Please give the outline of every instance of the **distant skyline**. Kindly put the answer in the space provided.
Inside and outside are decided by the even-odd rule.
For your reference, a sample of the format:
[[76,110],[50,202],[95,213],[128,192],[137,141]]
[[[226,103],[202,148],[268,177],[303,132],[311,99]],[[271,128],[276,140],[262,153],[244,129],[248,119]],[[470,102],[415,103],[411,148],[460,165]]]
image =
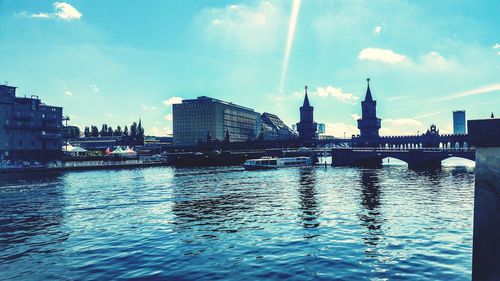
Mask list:
[[355,120],[361,115],[360,101],[365,98],[366,78],[371,78],[371,90],[377,105],[377,114],[382,120],[381,135],[422,133],[434,122],[443,133],[452,133],[452,110],[466,110],[467,119],[487,118],[500,107],[500,23],[498,19],[499,1],[207,1],[102,1],[94,0],[61,2],[22,0],[0,0],[0,82],[18,87],[18,95],[38,95],[45,103],[64,107],[64,114],[71,117],[70,124],[82,127],[106,123],[113,127],[127,125],[141,118],[147,134],[164,135],[172,130],[172,103],[204,95],[250,107],[259,112],[275,113],[289,126],[299,121],[299,107],[303,102],[304,86],[308,85],[315,121],[326,124],[326,133],[339,137],[358,133]]

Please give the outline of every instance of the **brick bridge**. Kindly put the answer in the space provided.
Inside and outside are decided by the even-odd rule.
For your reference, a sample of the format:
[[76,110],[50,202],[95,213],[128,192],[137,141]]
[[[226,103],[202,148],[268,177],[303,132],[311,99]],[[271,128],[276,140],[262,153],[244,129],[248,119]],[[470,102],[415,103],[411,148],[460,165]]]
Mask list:
[[463,148],[396,148],[398,149],[381,147],[360,147],[358,148],[336,148],[332,149],[332,166],[355,166],[374,167],[381,166],[383,159],[389,157],[395,158],[408,163],[409,168],[433,168],[440,167],[442,161],[451,157],[459,157],[475,161],[475,149]]

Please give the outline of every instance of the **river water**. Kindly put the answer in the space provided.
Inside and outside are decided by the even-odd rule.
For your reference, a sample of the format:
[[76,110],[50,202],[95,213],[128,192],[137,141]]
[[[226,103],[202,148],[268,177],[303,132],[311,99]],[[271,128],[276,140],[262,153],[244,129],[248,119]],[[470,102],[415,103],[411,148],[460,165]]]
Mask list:
[[185,168],[161,167],[157,168],[16,175],[0,175],[0,280],[61,280],[154,279],[195,280],[221,279],[240,280],[273,279],[381,280],[388,279],[425,280],[469,280],[471,272],[474,167],[444,167],[439,171],[420,172],[409,170],[403,165],[392,165],[377,169],[317,167],[311,168],[289,168],[270,171],[245,171],[239,167]]

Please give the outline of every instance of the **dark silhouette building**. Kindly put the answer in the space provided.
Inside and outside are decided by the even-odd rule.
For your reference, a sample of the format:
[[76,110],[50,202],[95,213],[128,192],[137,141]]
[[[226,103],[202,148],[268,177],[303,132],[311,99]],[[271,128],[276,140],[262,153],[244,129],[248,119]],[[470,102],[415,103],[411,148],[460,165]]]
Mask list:
[[297,125],[297,130],[299,134],[299,139],[303,141],[309,141],[317,138],[316,132],[317,128],[317,125],[313,118],[314,107],[310,106],[310,105],[307,93],[307,86],[305,86],[305,96],[303,104],[300,108],[300,121]]
[[261,131],[260,133],[265,141],[282,140],[291,140],[296,138],[296,134],[276,115],[271,113],[264,112],[261,116]]
[[24,97],[16,97],[16,87],[4,85],[0,85],[0,161],[7,160],[15,161],[36,160],[56,160],[60,158],[62,154],[62,107],[50,106],[43,103],[38,96]]
[[362,118],[358,120],[358,128],[360,131],[360,139],[365,145],[376,144],[379,138],[379,130],[381,127],[381,119],[376,117],[376,109],[377,103],[373,99],[370,88],[370,80],[368,77],[367,82],[367,89],[365,99],[361,102],[362,108]]

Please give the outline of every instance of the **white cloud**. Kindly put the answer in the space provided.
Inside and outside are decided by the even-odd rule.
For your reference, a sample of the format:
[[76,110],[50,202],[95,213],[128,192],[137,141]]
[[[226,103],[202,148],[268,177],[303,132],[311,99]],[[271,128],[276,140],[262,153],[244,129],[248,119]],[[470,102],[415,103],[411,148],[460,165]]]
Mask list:
[[500,91],[500,84],[491,84],[493,85],[489,85],[474,89],[459,93],[435,100],[436,101],[442,101],[455,99],[470,96],[483,94],[492,93]]
[[30,15],[32,16],[30,17],[37,18],[50,18],[50,15],[47,13],[34,13]]
[[91,85],[90,88],[94,93],[97,93],[101,90],[96,86],[98,85]]
[[[500,45],[499,43],[494,43],[496,44],[492,47],[495,51],[496,50],[500,49]],[[500,55],[500,50],[497,52],[497,55]]]
[[350,115],[353,119],[354,120],[356,121],[362,117],[358,114],[356,113],[351,113]]
[[156,108],[155,106],[141,105],[141,107],[142,109],[147,111],[151,110],[155,110]]
[[82,15],[80,12],[71,5],[67,3],[63,2],[55,2],[53,4],[55,11],[54,15],[60,18],[61,19],[69,21],[74,20],[80,19]]
[[168,99],[163,102],[165,105],[169,106],[173,104],[177,104],[182,102],[183,98],[182,97],[178,97],[174,96],[175,97],[172,97]]
[[418,133],[423,133],[425,128],[423,123],[413,118],[406,118],[390,119],[391,118],[382,120],[382,127],[380,130],[380,135],[414,135]]
[[204,10],[201,16],[200,26],[204,29],[204,34],[209,39],[216,44],[227,45],[236,45],[242,50],[257,52],[265,52],[276,47],[280,39],[279,35],[286,22],[286,17],[284,17],[280,9],[273,4],[267,1],[259,1],[257,5],[236,4],[228,5],[221,8],[212,8]]
[[[359,98],[351,93],[347,93],[345,92],[340,88],[336,88],[332,86],[327,86],[323,87],[317,87],[315,91],[309,92],[310,95],[312,95],[325,98],[327,97],[331,97],[348,104],[356,104]],[[303,97],[304,93],[297,91],[296,91],[292,94],[296,97]]]
[[63,93],[65,94],[63,95],[69,96],[73,96],[73,93],[67,90],[66,89]]
[[146,130],[146,135],[157,136],[166,136],[172,134],[172,132],[171,128],[167,126],[165,127],[160,128],[156,126],[154,126]]
[[399,63],[408,61],[408,58],[404,55],[396,53],[393,51],[388,49],[370,48],[365,48],[359,53],[358,58],[361,60],[366,60],[381,61],[381,62],[393,64],[394,63]]
[[172,121],[173,119],[173,115],[171,114],[165,114],[167,115],[163,116],[164,119],[168,121]]
[[325,135],[330,135],[339,138],[343,138],[344,136],[344,132],[347,138],[352,137],[350,136],[359,134],[359,132],[358,128],[353,125],[347,124],[340,122],[336,123],[326,123],[325,126]]
[[27,17],[42,19],[57,18],[67,21],[76,20],[81,19],[82,15],[78,10],[71,5],[65,2],[55,2],[52,4],[55,12],[51,13],[46,12],[34,13],[29,13],[25,11],[19,13],[20,16]]
[[373,34],[378,35],[381,33],[382,27],[380,26],[376,26],[373,30]]

